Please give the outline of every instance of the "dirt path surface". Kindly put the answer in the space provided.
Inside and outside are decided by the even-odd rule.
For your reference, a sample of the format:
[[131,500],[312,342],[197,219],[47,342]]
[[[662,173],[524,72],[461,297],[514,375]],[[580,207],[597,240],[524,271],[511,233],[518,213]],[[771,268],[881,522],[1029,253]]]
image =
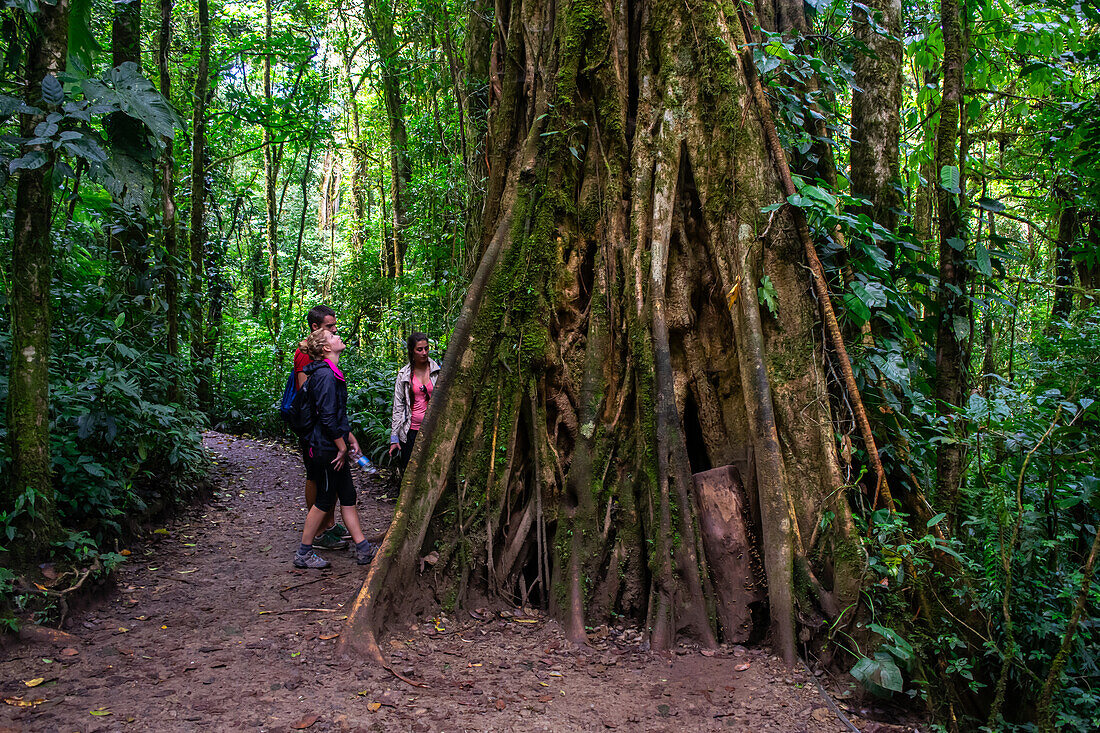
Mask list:
[[[600,627],[592,635],[592,647],[579,650],[567,644],[557,624],[532,611],[477,612],[419,620],[387,638],[383,646],[396,670],[429,685],[415,689],[370,664],[337,658],[335,648],[345,614],[366,573],[346,551],[326,552],[333,566],[325,571],[297,571],[290,562],[303,521],[301,461],[287,448],[262,441],[208,433],[204,442],[216,461],[216,499],[152,534],[149,544],[134,547],[113,588],[68,620],[66,633],[9,646],[0,665],[0,731],[18,731],[581,731],[615,729],[630,731],[846,731],[806,673],[788,672],[766,651],[736,647],[705,653],[685,646],[666,656],[643,651],[638,630]],[[386,530],[393,505],[375,498],[360,477],[360,512],[367,535]],[[855,719],[863,731],[914,730]]]

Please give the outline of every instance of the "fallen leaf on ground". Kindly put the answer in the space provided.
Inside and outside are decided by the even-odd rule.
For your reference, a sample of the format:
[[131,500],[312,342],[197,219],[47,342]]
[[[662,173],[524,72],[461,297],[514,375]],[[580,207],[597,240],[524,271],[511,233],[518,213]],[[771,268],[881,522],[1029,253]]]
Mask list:
[[538,701],[542,703],[546,703],[551,701],[554,697],[550,695],[544,695],[539,697],[538,696]]
[[75,656],[79,654],[78,650],[72,647],[68,647],[61,650],[61,654],[65,656]]
[[331,634],[321,634],[319,637],[320,640],[330,640],[339,637],[340,633],[333,633]]
[[22,681],[26,687],[35,687],[43,683],[46,679],[40,677]]
[[118,627],[118,632],[121,633],[125,633],[129,631],[129,629],[125,627]]
[[502,711],[504,710],[506,705],[504,701],[500,699],[495,700],[495,705],[497,709]]
[[104,708],[92,710],[88,712],[94,716],[106,716],[114,714]]
[[127,557],[131,555],[131,551],[127,549],[122,549],[119,554],[123,556]]
[[703,649],[702,651],[701,649],[701,654],[706,657],[714,657],[715,655],[715,651],[713,650],[707,649]]
[[381,702],[369,702],[367,705],[368,710],[372,712],[378,711],[381,707]]
[[160,534],[165,535],[169,534],[169,530],[162,528],[158,529],[157,529],[152,533],[156,534]]
[[320,715],[316,714],[306,714],[294,724],[292,727],[299,730],[308,728],[320,720]]
[[739,664],[734,667],[734,671],[747,671],[750,667],[750,663],[746,662],[745,663]]
[[42,698],[30,700],[25,700],[20,697],[14,697],[12,698],[3,698],[4,702],[9,705],[17,707],[34,707],[42,703],[46,702],[46,698]]
[[193,569],[187,570],[181,570],[177,571],[177,573],[182,574],[186,574],[193,573],[197,571],[197,568]]

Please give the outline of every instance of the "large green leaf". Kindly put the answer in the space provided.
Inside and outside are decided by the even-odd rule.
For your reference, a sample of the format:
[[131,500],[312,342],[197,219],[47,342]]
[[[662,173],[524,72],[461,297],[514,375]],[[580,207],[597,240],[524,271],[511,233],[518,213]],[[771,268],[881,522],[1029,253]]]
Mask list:
[[184,125],[178,114],[167,101],[142,74],[136,64],[128,62],[106,72],[100,79],[86,79],[83,85],[85,94],[96,105],[113,105],[127,115],[143,122],[159,138],[173,139],[176,129],[183,129]]
[[957,194],[961,193],[960,184],[960,172],[958,167],[949,165],[943,166],[940,172],[940,186],[951,193]]

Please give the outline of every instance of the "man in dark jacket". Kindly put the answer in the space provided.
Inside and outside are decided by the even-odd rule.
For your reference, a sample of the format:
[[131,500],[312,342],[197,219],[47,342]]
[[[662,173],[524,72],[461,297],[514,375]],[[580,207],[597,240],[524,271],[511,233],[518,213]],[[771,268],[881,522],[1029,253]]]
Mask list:
[[347,414],[347,390],[345,378],[338,366],[339,359],[345,348],[340,336],[319,328],[307,340],[306,348],[313,361],[303,369],[308,377],[303,387],[312,416],[312,428],[305,438],[305,456],[312,474],[317,477],[317,497],[307,515],[300,546],[293,559],[294,566],[304,568],[324,568],[331,564],[313,551],[313,542],[328,512],[333,510],[338,498],[345,524],[355,543],[355,552],[358,564],[369,564],[377,549],[365,538],[360,525],[356,504],[356,494],[348,460],[359,453],[358,442],[350,430]]

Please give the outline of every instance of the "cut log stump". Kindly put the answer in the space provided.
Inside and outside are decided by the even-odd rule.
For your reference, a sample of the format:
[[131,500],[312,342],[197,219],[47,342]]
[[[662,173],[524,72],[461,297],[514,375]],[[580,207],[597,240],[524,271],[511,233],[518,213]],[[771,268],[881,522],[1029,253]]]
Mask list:
[[747,500],[738,468],[729,465],[694,474],[693,479],[700,511],[700,521],[704,546],[718,601],[717,613],[725,641],[735,643],[747,642],[752,634],[752,604],[762,602],[766,596],[762,581],[754,571],[752,537],[754,533],[746,527]]

